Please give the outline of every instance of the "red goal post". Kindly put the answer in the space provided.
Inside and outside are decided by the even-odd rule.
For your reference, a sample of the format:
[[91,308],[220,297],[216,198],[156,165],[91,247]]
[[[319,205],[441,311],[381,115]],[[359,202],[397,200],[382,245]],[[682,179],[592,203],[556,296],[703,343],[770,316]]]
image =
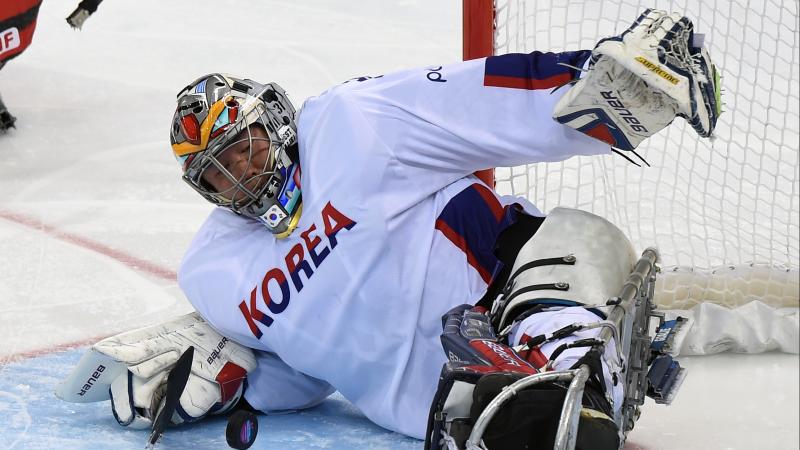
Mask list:
[[[494,0],[463,0],[462,6],[463,56],[464,61],[480,58],[492,55],[494,50]],[[494,170],[488,169],[475,173],[478,177],[490,186],[494,186]]]

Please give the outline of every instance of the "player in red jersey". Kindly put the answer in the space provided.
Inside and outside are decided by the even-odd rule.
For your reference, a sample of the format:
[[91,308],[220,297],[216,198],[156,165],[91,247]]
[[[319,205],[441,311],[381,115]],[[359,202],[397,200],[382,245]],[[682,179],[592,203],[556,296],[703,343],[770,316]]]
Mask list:
[[[41,0],[9,0],[0,2],[0,70],[10,60],[22,53],[32,42]],[[0,132],[3,132],[14,126],[16,118],[10,114],[0,96]]]

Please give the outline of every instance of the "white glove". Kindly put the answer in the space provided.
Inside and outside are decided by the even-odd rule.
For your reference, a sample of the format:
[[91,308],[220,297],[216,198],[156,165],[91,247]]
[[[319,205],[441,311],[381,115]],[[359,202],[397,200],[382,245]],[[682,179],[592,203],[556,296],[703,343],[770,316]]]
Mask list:
[[110,397],[114,416],[120,425],[136,428],[149,428],[165,392],[167,375],[182,353],[191,345],[195,350],[190,376],[171,420],[172,424],[196,421],[210,414],[225,413],[236,404],[243,393],[245,376],[257,366],[252,350],[223,337],[195,312],[165,323],[120,334],[98,342],[85,354],[69,378],[57,388],[56,395],[66,401],[79,402],[101,401]]
[[554,109],[554,119],[622,150],[632,150],[642,141],[665,127],[677,116],[684,117],[703,138],[711,136],[721,110],[719,76],[705,49],[698,45],[702,39],[694,35],[692,21],[678,14],[648,9],[634,23],[631,27],[619,36],[601,40],[593,50],[588,72],[561,98]]

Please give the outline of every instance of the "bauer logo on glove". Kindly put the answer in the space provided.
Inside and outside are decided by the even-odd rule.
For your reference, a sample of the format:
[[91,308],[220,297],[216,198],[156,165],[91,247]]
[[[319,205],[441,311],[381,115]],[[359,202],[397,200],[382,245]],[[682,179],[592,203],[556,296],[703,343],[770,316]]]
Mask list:
[[252,351],[222,336],[195,312],[165,323],[112,336],[97,343],[84,355],[72,373],[56,390],[56,395],[63,400],[82,403],[111,400],[114,416],[120,425],[141,428],[151,428],[155,412],[164,395],[168,373],[188,346],[194,346],[196,354],[188,381],[170,422],[176,424],[195,421],[208,415],[228,412],[243,395],[243,382],[248,372],[255,368],[256,362]]

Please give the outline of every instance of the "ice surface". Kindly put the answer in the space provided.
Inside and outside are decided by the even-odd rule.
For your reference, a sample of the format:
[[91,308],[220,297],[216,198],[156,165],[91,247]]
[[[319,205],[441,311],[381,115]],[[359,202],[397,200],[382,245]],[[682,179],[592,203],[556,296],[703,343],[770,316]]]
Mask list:
[[[795,449],[798,441],[798,368],[796,355],[771,353],[760,355],[723,355],[683,358],[682,362],[690,372],[675,402],[668,407],[647,402],[642,416],[631,433],[625,448],[629,450],[708,449]],[[73,349],[0,366],[0,448],[31,449],[103,449],[142,448],[149,433],[145,431],[125,430],[117,425],[110,413],[110,402],[75,404],[60,401],[53,394],[54,388],[69,372],[79,359],[82,349]],[[276,416],[259,416],[259,434],[253,449],[326,449],[337,450],[422,449],[422,442],[387,431],[371,423],[338,393],[317,407],[301,413]],[[212,449],[227,448],[224,440],[225,422],[224,418],[214,418],[189,426],[168,429],[158,449]]]
[[[0,448],[142,448],[147,434],[116,427],[107,404],[73,405],[56,400],[52,390],[79,358],[81,343],[191,310],[173,280],[181,255],[210,208],[181,181],[168,145],[168,127],[177,91],[202,73],[224,71],[282,84],[297,104],[336,83],[361,75],[374,75],[409,66],[438,65],[460,59],[460,1],[384,0],[369,3],[338,0],[255,1],[247,0],[209,2],[105,1],[79,32],[70,29],[64,20],[78,2],[43,2],[37,32],[30,49],[0,71],[0,92],[10,110],[18,117],[17,128],[0,139]],[[669,408],[649,404],[629,440],[628,448],[657,449],[680,448],[717,449],[798,448],[798,356],[770,354],[747,356],[726,355],[688,359],[689,375],[675,404]],[[421,443],[374,427],[340,397],[333,397],[316,409],[297,415],[261,418],[262,431],[254,448],[402,449],[422,447]],[[215,420],[166,432],[162,448],[224,448],[224,420]]]
[[[56,384],[67,374],[80,358],[80,350],[71,350],[4,366],[0,383],[0,447],[49,450],[57,448],[80,449],[116,449],[143,448],[150,433],[146,430],[129,430],[119,427],[110,412],[110,402],[74,404],[57,400],[52,392]],[[420,441],[385,430],[370,422],[338,394],[334,394],[321,405],[306,412],[267,417],[259,415],[259,432],[253,449],[339,449],[343,450],[390,449],[417,449],[421,447]],[[217,417],[191,425],[167,429],[157,449],[228,449],[225,439],[226,419]]]

